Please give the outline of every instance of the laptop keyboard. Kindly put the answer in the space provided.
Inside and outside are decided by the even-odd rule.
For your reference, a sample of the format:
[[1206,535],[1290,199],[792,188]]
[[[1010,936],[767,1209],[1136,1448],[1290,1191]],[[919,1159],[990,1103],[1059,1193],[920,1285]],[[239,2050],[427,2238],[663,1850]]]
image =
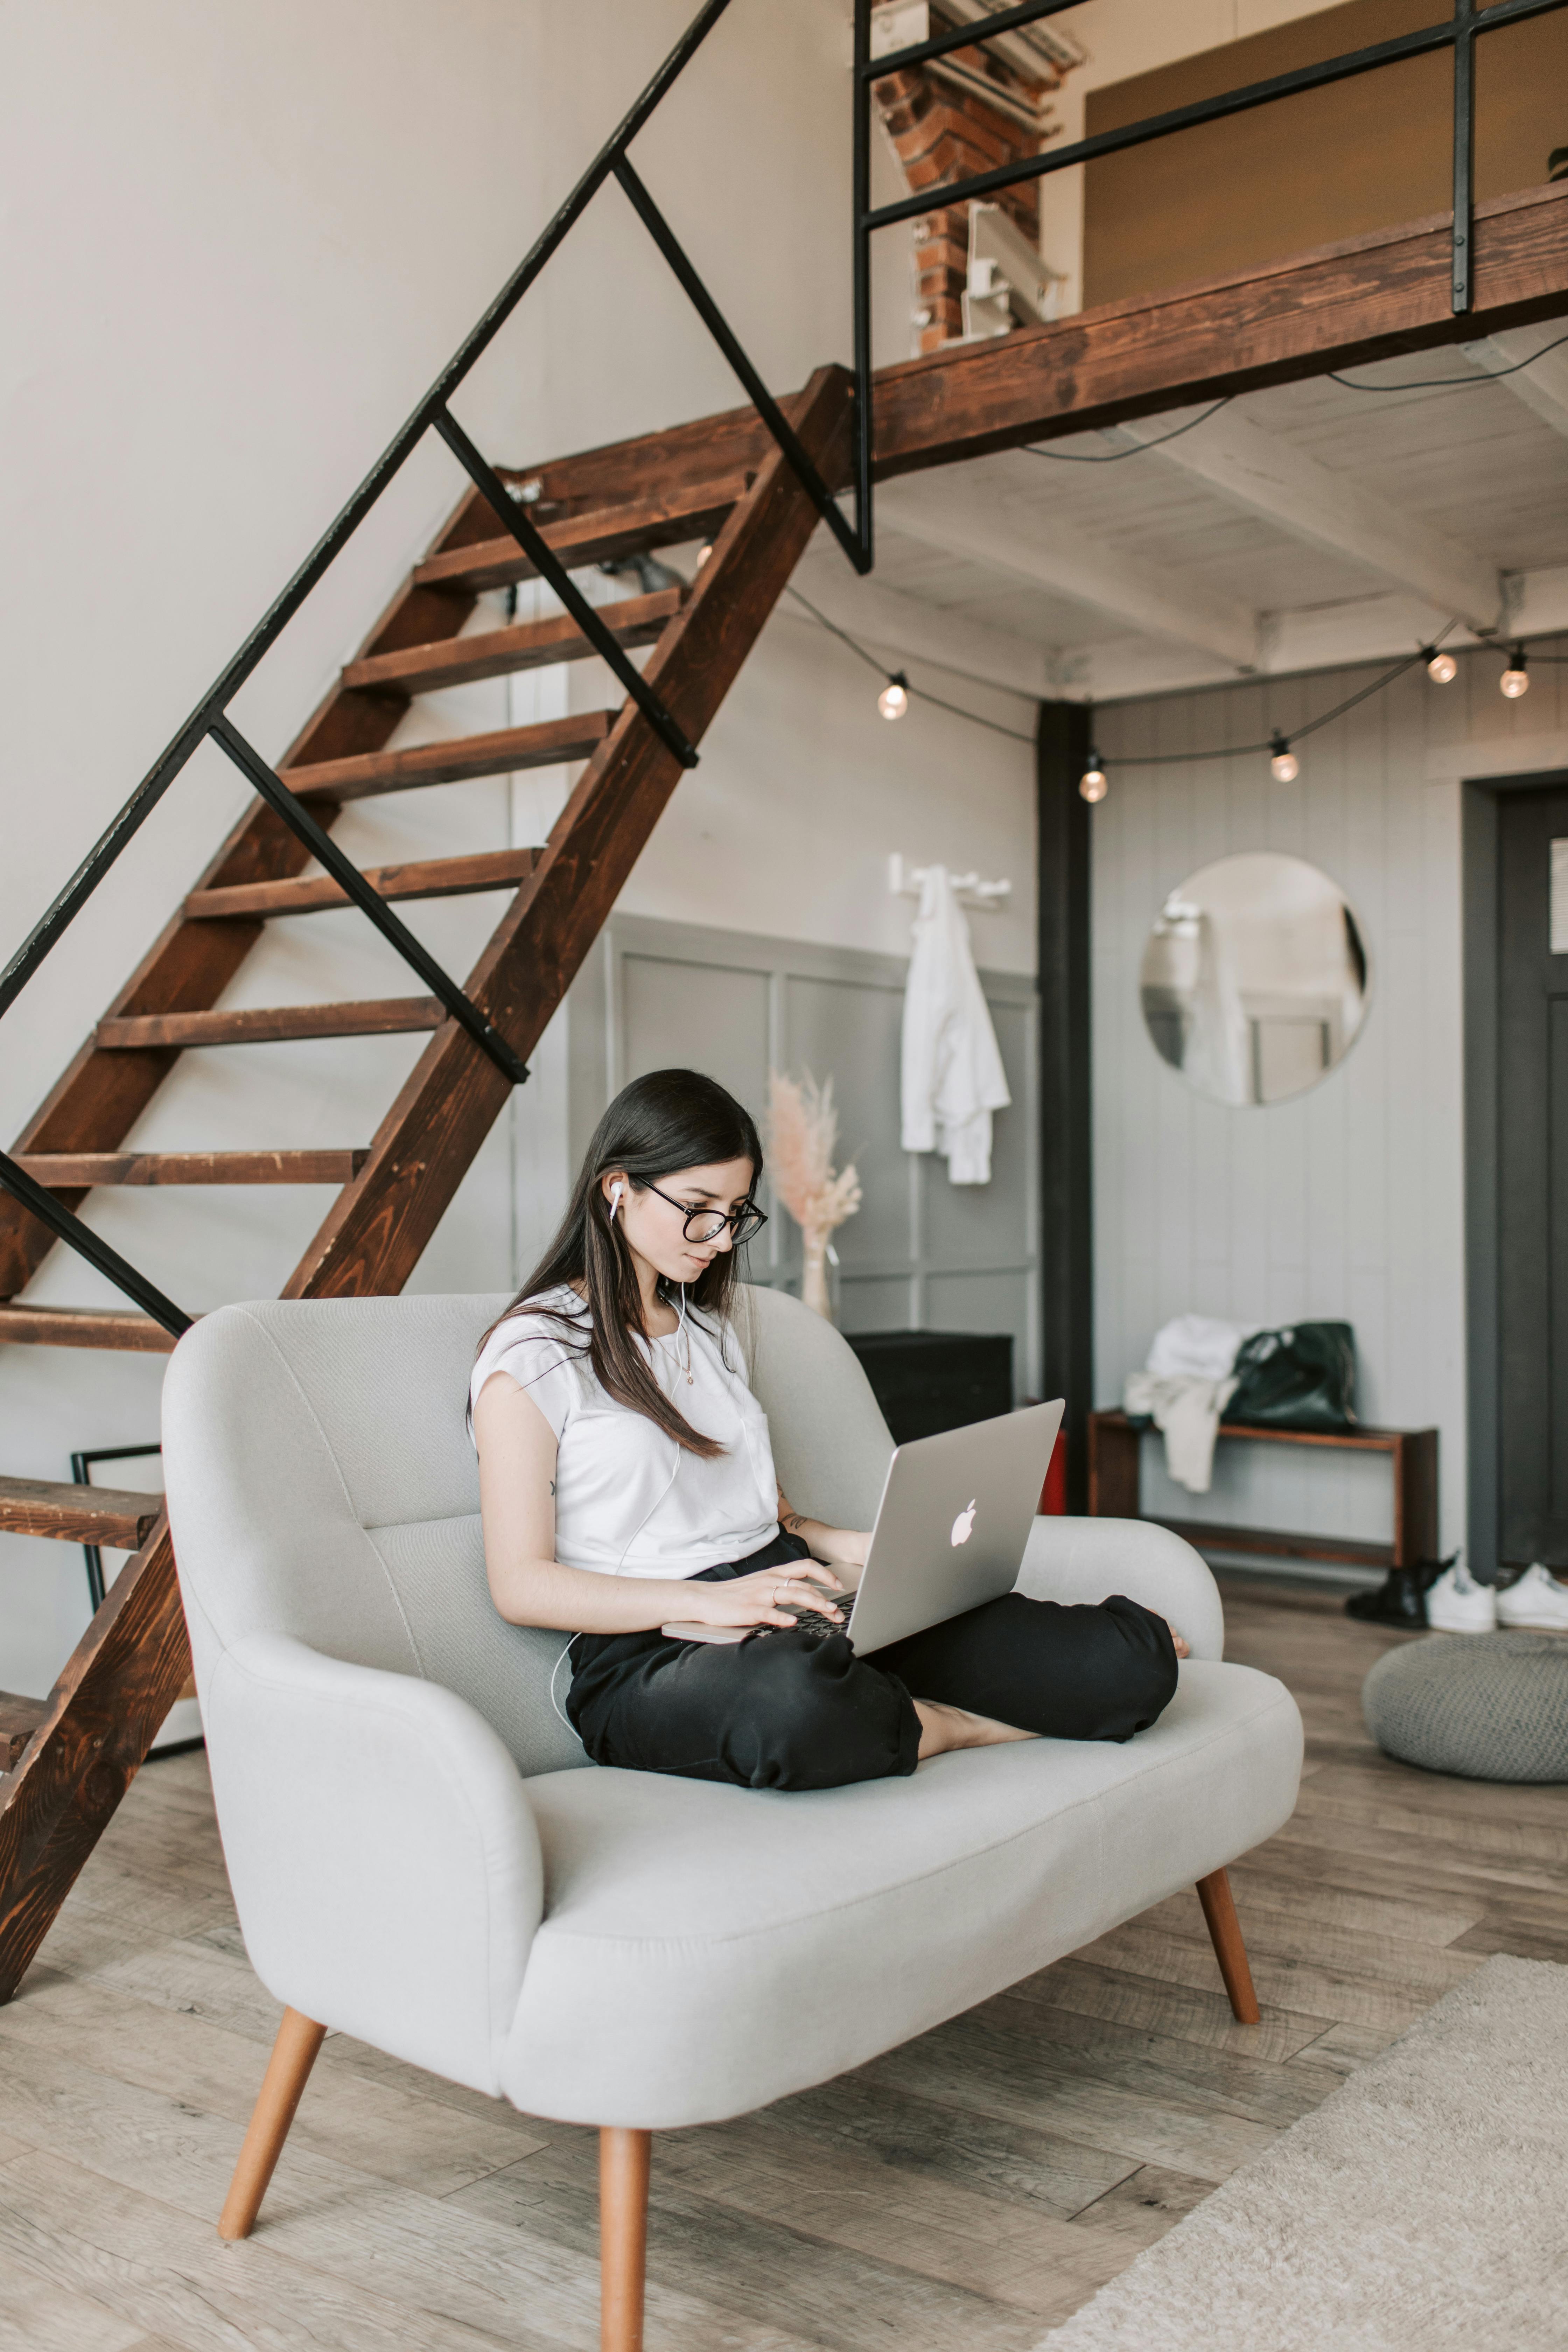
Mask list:
[[[855,1597],[852,1591],[836,1597],[835,1605],[841,1609],[842,1616],[837,1622],[814,1608],[794,1611],[796,1629],[816,1637],[845,1633]],[[793,1605],[786,1602],[782,1605],[788,1609]],[[784,1630],[779,1627],[763,1630]]]

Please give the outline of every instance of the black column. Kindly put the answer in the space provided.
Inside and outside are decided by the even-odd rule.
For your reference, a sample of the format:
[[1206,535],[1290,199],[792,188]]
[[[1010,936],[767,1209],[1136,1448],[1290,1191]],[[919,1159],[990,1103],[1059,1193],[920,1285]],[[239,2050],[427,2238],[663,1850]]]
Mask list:
[[1092,1162],[1090,1055],[1090,810],[1078,791],[1090,745],[1091,716],[1084,704],[1047,702],[1040,706],[1037,741],[1042,1266],[1045,1397],[1066,1395],[1068,1512],[1083,1514],[1088,1501],[1087,1416],[1093,1402]]

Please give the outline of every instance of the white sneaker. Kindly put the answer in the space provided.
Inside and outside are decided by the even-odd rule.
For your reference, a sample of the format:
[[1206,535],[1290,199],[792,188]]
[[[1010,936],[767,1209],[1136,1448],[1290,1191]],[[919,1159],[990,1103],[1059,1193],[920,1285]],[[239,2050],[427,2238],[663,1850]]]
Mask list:
[[1497,1594],[1497,1616],[1499,1623],[1509,1628],[1531,1628],[1568,1633],[1568,1588],[1552,1575],[1542,1563],[1535,1562],[1507,1590]]
[[1494,1589],[1475,1582],[1462,1559],[1434,1583],[1426,1595],[1426,1622],[1435,1630],[1460,1633],[1482,1633],[1493,1631],[1498,1621],[1498,1599]]

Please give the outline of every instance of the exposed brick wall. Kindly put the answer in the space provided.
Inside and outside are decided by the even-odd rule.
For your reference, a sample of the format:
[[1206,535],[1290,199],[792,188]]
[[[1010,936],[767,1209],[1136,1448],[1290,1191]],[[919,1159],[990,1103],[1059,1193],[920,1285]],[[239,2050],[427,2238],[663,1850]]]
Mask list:
[[[981,96],[939,78],[928,65],[886,77],[873,84],[874,101],[912,194],[938,187],[1038,152],[1039,139],[1001,109],[988,105]],[[967,278],[969,229],[966,208],[938,206],[915,225],[915,302],[920,352],[935,351],[963,335],[962,299]],[[1033,247],[1038,239],[1037,192],[1033,183],[999,192],[996,200]],[[1006,72],[1008,94],[1035,108],[1058,81],[1026,82]],[[994,70],[983,52],[964,49],[956,57],[983,73]]]

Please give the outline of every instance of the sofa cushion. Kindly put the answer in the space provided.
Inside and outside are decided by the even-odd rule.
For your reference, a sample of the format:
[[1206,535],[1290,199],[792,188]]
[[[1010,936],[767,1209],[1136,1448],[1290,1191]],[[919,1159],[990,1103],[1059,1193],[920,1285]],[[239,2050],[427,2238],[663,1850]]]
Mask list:
[[939,1757],[912,1776],[817,1792],[772,1792],[608,1769],[554,1772],[529,1782],[545,1861],[545,1916],[531,1949],[501,2074],[507,2095],[526,2112],[568,2121],[666,2128],[728,2117],[842,2072],[961,2011],[1224,1864],[1279,1829],[1295,1805],[1301,1754],[1300,1717],[1281,1684],[1247,1667],[1189,1660],[1176,1697],[1156,1727],[1125,1745],[1039,1740]]

